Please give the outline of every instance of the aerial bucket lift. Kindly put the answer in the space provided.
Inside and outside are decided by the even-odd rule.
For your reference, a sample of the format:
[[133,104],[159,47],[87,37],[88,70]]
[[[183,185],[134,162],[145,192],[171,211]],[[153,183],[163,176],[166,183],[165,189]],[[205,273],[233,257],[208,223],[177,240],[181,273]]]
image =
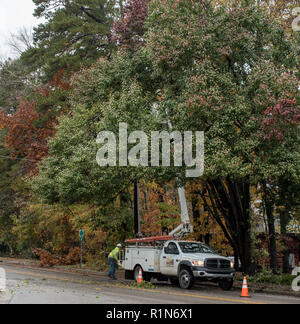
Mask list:
[[193,227],[190,221],[184,187],[179,187],[178,192],[180,204],[181,214],[181,224],[167,235],[160,236],[154,237],[143,238],[140,228],[140,224],[139,201],[139,185],[136,179],[134,189],[134,215],[135,233],[136,239],[127,240],[126,243],[128,244],[147,243],[163,241],[168,241],[174,239],[182,238],[185,235],[189,234],[193,232]]

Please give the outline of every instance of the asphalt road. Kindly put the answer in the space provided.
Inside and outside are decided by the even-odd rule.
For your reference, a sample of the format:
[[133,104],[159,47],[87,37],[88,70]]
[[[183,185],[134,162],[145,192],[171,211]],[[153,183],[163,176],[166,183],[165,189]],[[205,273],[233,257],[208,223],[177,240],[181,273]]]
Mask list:
[[93,275],[83,275],[48,269],[47,270],[1,263],[0,266],[6,271],[7,283],[6,293],[0,293],[0,304],[109,304],[113,305],[118,304],[300,304],[300,298],[277,296],[272,296],[261,294],[256,294],[248,299],[241,299],[239,291],[224,292],[217,287],[197,286],[191,290],[187,291],[171,286],[165,284],[158,285],[156,289],[142,289],[131,287],[126,287],[123,280],[120,277],[117,283],[107,278],[105,274]]

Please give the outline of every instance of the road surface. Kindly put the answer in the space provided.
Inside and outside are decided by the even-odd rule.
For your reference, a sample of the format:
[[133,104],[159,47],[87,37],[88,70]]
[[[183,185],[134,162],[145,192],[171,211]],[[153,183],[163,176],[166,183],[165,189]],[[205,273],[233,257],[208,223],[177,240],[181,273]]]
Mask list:
[[300,298],[279,296],[273,296],[261,294],[256,294],[249,299],[241,299],[239,291],[222,292],[218,287],[197,286],[191,290],[187,291],[166,284],[158,285],[156,289],[142,289],[125,286],[125,281],[120,278],[117,282],[108,279],[105,274],[93,275],[86,275],[70,273],[58,270],[32,268],[24,266],[0,263],[0,267],[6,270],[7,284],[7,288],[5,293],[0,293],[0,304],[109,304],[113,305],[118,304],[227,304],[300,304]]

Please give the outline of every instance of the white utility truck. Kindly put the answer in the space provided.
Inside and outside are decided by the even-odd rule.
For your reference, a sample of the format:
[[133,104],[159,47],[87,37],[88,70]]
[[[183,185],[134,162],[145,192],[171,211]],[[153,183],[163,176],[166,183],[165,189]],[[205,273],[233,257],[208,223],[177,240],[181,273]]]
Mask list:
[[170,280],[174,284],[179,284],[182,289],[190,289],[196,280],[203,281],[209,280],[218,283],[223,290],[231,290],[235,273],[234,262],[228,258],[218,255],[209,247],[203,243],[187,241],[182,240],[183,235],[191,233],[193,229],[190,223],[184,189],[179,187],[179,197],[181,208],[181,214],[182,224],[167,236],[144,238],[139,238],[126,241],[126,247],[120,262],[121,267],[125,269],[125,275],[126,279],[137,280],[140,269],[142,270],[144,280],[149,281],[153,278],[162,281]]
[[234,263],[227,258],[216,254],[211,248],[202,243],[196,242],[175,240],[170,237],[159,237],[131,240],[127,241],[124,258],[120,263],[125,270],[125,278],[137,280],[140,269],[142,270],[144,280],[149,281],[153,278],[163,282],[169,280],[174,284],[179,284],[182,289],[190,289],[196,280],[203,281],[209,280],[218,283],[223,290],[231,290],[233,283],[233,279],[235,274]]

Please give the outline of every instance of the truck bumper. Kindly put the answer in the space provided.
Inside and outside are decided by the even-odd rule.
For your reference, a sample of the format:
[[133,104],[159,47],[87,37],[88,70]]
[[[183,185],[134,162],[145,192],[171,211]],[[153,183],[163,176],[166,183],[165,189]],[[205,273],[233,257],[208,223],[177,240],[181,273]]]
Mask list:
[[235,272],[224,274],[226,273],[210,273],[206,271],[202,270],[197,270],[192,272],[195,278],[203,278],[216,279],[220,278],[221,279],[225,278],[232,279],[234,278]]

